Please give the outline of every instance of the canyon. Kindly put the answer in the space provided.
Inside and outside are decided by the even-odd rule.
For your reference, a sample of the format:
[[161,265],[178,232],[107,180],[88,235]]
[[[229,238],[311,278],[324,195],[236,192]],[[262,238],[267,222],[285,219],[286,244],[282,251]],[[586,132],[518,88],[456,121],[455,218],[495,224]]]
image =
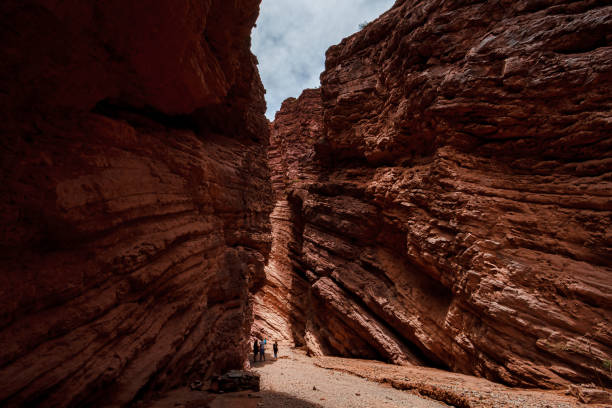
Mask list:
[[358,32],[328,50],[320,89],[307,90],[298,98],[285,100],[271,127],[269,160],[277,203],[272,214],[273,243],[265,287],[256,295],[254,334],[261,337],[285,339],[306,347],[311,355],[348,356],[449,369],[514,386],[557,388],[573,383],[611,384],[610,357],[612,353],[612,225],[612,94],[612,7],[603,1],[520,1],[516,2],[428,1],[397,1],[393,8]]
[[606,0],[397,1],[389,11],[328,50],[320,87],[285,101],[271,124],[265,119],[264,91],[250,47],[250,33],[259,13],[259,0],[161,0],[148,5],[134,0],[91,1],[7,0],[0,4],[0,127],[3,135],[0,147],[0,406],[127,406],[185,384],[245,366],[253,337],[275,339],[305,348],[310,356],[341,356],[383,361],[402,366],[432,367],[485,378],[505,385],[557,389],[581,383],[612,387],[612,7]]

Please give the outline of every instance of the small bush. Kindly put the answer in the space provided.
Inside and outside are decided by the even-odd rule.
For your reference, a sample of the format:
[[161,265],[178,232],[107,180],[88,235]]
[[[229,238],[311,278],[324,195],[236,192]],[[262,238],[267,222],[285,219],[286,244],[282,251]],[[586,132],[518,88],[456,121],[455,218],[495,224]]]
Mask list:
[[370,23],[366,21],[364,23],[363,21],[360,25],[359,23],[359,29],[362,30]]

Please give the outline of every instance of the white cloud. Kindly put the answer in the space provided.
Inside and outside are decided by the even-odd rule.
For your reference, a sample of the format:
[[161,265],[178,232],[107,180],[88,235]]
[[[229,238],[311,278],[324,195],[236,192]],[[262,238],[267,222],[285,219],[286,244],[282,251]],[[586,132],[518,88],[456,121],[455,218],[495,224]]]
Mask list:
[[267,116],[272,120],[284,99],[292,96],[297,98],[304,88],[319,87],[319,75],[324,70],[325,51],[332,45],[337,44],[344,38],[359,30],[359,23],[372,21],[393,5],[394,0],[263,0],[260,7],[260,15],[252,34],[252,49],[259,61],[259,70],[266,92],[266,99],[268,106]]

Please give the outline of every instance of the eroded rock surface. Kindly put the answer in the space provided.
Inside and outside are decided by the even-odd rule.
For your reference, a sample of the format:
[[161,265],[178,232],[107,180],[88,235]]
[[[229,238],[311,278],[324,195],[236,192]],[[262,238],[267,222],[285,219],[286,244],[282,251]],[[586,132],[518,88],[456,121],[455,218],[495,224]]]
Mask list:
[[294,273],[294,262],[299,262],[301,251],[303,228],[301,221],[301,198],[305,193],[304,189],[316,178],[316,172],[314,144],[322,135],[322,109],[319,89],[304,90],[300,99],[291,98],[286,100],[271,126],[270,145],[268,156],[275,199],[274,209],[271,215],[273,241],[269,261],[265,269],[267,284],[255,295],[254,322],[252,331],[255,336],[261,339],[293,340],[297,344],[304,344],[305,325],[308,320],[306,307],[307,301],[304,295],[308,293],[308,283],[298,274]]
[[[311,91],[283,105],[272,127],[270,163],[276,176],[278,218],[272,218],[276,242],[290,251],[272,253],[271,265],[283,264],[275,278],[303,301],[297,313],[307,320],[291,330],[301,332],[312,353],[382,358],[397,363],[418,362],[476,375],[513,385],[555,387],[571,382],[612,383],[608,360],[612,354],[612,93],[612,6],[603,1],[405,1],[397,1],[393,8],[360,32],[328,50],[319,108]],[[283,287],[267,285],[265,291],[281,299]],[[291,316],[291,304],[284,304],[279,316]],[[295,105],[307,103],[314,108],[296,112]],[[302,144],[314,143],[309,150]]]
[[179,383],[242,367],[252,317],[250,296],[263,282],[263,268],[270,244],[269,217],[271,194],[265,156],[268,134],[263,90],[250,49],[250,31],[258,14],[259,0],[224,1],[220,0],[140,2],[136,1],[62,2],[8,0],[0,5],[1,24],[0,67],[1,186],[0,200],[0,406],[118,406]]

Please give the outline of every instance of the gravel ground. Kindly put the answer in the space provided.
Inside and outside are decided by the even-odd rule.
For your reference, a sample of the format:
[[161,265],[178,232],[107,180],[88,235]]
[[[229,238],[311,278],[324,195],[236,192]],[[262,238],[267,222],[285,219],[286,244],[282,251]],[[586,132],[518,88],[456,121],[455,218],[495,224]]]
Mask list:
[[256,406],[268,408],[284,407],[299,408],[321,407],[340,408],[346,407],[357,408],[383,407],[388,408],[401,407],[428,408],[448,406],[439,402],[423,398],[404,391],[400,391],[385,385],[369,381],[350,374],[329,370],[315,366],[310,358],[300,351],[283,348],[279,359],[275,361],[269,357],[267,362],[257,362],[252,368],[261,375],[261,385],[262,391],[257,395],[261,399]]
[[592,408],[609,407],[610,405],[596,404],[584,405],[578,402],[575,397],[567,395],[565,390],[553,390],[512,388],[477,377],[431,368],[411,366],[397,366],[376,361],[333,357],[316,357],[311,360],[317,366],[335,371],[349,373],[373,381],[391,384],[396,388],[403,390],[410,390],[459,407],[482,408],[566,408],[587,407]]
[[248,391],[220,394],[211,394],[200,391],[192,391],[185,387],[168,392],[147,404],[143,404],[142,408],[274,408],[280,407],[297,408],[340,408],[447,407],[451,406],[477,408],[575,408],[579,407],[600,408],[612,406],[600,404],[584,405],[562,391],[511,388],[479,378],[426,367],[398,366],[375,361],[332,357],[307,357],[303,351],[281,345],[280,359],[276,360],[267,355],[268,361],[252,364],[252,369],[261,375],[261,392]]

